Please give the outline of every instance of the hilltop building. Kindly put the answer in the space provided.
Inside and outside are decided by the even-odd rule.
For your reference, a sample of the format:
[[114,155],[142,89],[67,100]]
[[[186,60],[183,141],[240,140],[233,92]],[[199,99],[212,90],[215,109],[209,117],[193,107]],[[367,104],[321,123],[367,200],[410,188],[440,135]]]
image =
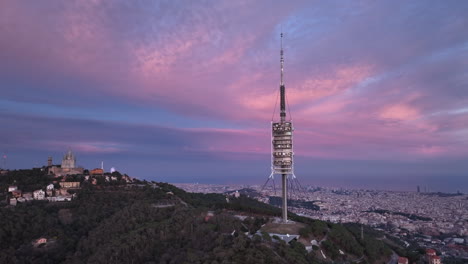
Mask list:
[[33,196],[35,200],[44,200],[45,198],[45,193],[42,189],[38,189],[40,190],[37,190],[33,192]]
[[96,168],[90,171],[90,175],[102,175],[104,174],[104,170],[100,168]]
[[55,175],[56,177],[68,175],[83,174],[84,169],[76,166],[76,158],[71,150],[69,150],[64,156],[62,160],[61,166],[54,165],[50,165],[52,164],[52,159],[50,156],[48,159],[48,174],[51,175]]
[[60,188],[65,188],[74,189],[72,188],[79,189],[80,187],[80,182],[59,182],[59,185],[62,187]]
[[430,249],[426,249],[426,256],[430,257],[431,256],[436,256],[436,251],[434,249],[428,248]]
[[70,149],[65,155],[63,158],[61,168],[64,169],[72,169],[76,167],[76,159],[74,155]]
[[441,264],[441,258],[438,256],[437,255],[435,250],[430,248],[428,249],[426,249],[426,257],[427,263],[432,264]]
[[17,189],[11,192],[13,197],[17,198],[22,196],[22,191]]
[[441,258],[438,256],[431,256],[430,258],[430,262],[428,263],[433,264],[441,264],[442,262],[441,263]]

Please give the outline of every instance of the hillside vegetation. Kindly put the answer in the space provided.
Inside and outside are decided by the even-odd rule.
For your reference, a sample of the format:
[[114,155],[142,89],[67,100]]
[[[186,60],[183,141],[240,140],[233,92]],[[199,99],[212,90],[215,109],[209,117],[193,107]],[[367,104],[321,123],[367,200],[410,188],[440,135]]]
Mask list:
[[[388,258],[391,253],[390,249],[382,242],[370,236],[361,240],[345,226],[304,218],[291,214],[292,220],[303,223],[304,228],[300,230],[301,239],[288,244],[276,237],[271,237],[266,233],[259,231],[262,226],[281,214],[280,209],[243,196],[238,198],[230,197],[228,203],[224,194],[200,194],[188,193],[169,184],[163,183],[142,183],[142,184],[111,186],[97,186],[87,185],[78,192],[77,198],[70,202],[52,203],[38,201],[19,204],[15,207],[0,207],[0,263],[211,263],[329,263],[333,261],[341,263],[358,260],[362,263],[380,263]],[[320,242],[309,253],[306,249],[312,239]],[[47,238],[47,243],[37,246],[32,243],[40,238]]]

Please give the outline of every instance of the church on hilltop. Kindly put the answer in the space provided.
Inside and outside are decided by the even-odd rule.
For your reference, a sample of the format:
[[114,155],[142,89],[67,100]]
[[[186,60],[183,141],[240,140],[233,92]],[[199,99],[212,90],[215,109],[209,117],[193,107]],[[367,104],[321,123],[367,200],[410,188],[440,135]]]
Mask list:
[[68,150],[68,151],[63,157],[61,165],[53,165],[52,162],[52,157],[48,157],[48,174],[51,175],[55,175],[56,177],[68,175],[83,174],[84,169],[76,166],[76,158],[71,150]]
[[62,162],[61,168],[64,169],[72,169],[76,167],[76,158],[70,149],[64,156]]

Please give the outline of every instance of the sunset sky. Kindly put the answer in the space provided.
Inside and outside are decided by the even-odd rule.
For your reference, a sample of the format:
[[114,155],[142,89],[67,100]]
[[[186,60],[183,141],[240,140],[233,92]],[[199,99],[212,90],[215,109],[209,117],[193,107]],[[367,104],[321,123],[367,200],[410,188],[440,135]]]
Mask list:
[[3,157],[0,166],[14,169],[45,165],[49,155],[58,164],[69,147],[75,152],[78,164],[89,169],[99,167],[103,160],[107,171],[113,167],[122,172],[143,179],[171,182],[232,183],[262,184],[270,174],[270,127],[279,88],[279,50],[281,28],[284,33],[285,79],[288,102],[295,128],[296,175],[305,184],[328,186],[401,190],[416,190],[417,184],[435,191],[468,191],[468,1],[208,1],[21,1],[0,1],[0,151]]

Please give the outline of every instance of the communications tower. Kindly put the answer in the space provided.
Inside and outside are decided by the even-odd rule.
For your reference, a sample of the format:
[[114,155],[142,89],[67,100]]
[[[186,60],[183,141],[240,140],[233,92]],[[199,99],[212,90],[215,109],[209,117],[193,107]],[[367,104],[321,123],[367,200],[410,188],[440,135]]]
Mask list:
[[283,33],[281,33],[280,66],[281,66],[280,85],[280,119],[276,121],[272,120],[271,135],[271,173],[261,190],[263,190],[269,181],[272,181],[275,194],[276,190],[274,179],[274,175],[281,175],[282,189],[282,217],[283,223],[287,223],[287,207],[288,189],[300,191],[302,189],[294,173],[294,167],[293,158],[294,154],[293,149],[293,127],[291,117],[287,120],[286,115],[286,97],[284,81],[284,68]]

